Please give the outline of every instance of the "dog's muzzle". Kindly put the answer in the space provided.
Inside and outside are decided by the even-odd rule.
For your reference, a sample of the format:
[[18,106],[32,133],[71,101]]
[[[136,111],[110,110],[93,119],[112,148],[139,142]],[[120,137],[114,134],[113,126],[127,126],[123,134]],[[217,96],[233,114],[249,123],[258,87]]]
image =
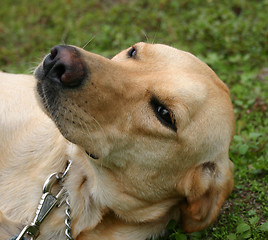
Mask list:
[[78,50],[71,46],[59,45],[52,48],[50,53],[45,59],[43,63],[43,68],[44,78],[53,81],[66,87],[72,88],[80,85],[86,77],[88,73],[85,65]]

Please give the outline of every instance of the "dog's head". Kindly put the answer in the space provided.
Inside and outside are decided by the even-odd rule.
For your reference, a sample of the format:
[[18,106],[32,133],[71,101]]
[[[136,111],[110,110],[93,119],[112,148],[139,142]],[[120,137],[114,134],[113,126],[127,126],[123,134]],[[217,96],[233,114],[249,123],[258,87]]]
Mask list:
[[53,120],[65,138],[81,147],[91,156],[90,160],[98,167],[108,169],[118,181],[122,181],[122,191],[140,200],[153,204],[171,198],[176,198],[180,199],[183,226],[186,231],[195,231],[207,226],[215,219],[224,200],[233,188],[232,164],[228,157],[228,153],[234,129],[234,117],[228,89],[225,85],[208,66],[189,53],[178,50],[168,46],[157,44],[138,43],[128,49],[123,51],[110,60],[103,57],[72,46],[55,46],[37,69],[35,75],[38,80],[37,88],[43,108]]

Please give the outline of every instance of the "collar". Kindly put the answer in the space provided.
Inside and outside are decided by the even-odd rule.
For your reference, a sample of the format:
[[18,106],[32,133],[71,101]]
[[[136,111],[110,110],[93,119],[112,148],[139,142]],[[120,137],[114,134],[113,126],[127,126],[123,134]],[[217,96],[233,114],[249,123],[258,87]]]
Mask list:
[[[65,225],[66,227],[65,234],[68,240],[72,240],[71,218],[70,213],[71,215],[71,209],[69,201],[69,194],[67,190],[63,185],[63,183],[69,171],[72,164],[72,160],[68,160],[66,168],[63,172],[56,172],[51,174],[46,180],[43,186],[43,193],[39,204],[37,208],[36,215],[33,220],[30,224],[25,226],[24,228],[15,240],[23,240],[27,236],[32,240],[36,239],[39,236],[40,232],[39,230],[41,225],[45,219],[51,212],[55,207],[61,207],[65,201],[66,206],[65,215],[66,213]],[[58,183],[61,187],[59,191],[56,195],[52,194],[52,187]]]

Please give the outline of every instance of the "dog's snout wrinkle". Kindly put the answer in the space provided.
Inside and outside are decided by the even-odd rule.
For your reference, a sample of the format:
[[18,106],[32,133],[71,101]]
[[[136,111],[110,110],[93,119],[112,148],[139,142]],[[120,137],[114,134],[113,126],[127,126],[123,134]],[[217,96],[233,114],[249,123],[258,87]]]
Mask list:
[[80,85],[88,74],[84,63],[77,49],[73,47],[63,45],[59,45],[52,48],[50,54],[44,59],[43,66],[45,77],[57,83],[59,83],[66,87],[76,87]]

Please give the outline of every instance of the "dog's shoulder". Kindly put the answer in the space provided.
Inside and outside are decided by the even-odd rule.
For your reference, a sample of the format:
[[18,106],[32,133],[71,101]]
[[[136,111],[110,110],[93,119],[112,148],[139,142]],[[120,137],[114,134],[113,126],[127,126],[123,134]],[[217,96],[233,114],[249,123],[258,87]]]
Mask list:
[[[31,106],[31,110],[37,105],[34,96],[34,92],[33,90],[35,86],[35,81],[34,77],[30,75],[18,74],[12,74],[0,72],[0,107],[1,121],[11,120],[13,115],[17,120],[23,118],[22,110],[27,111]],[[20,115],[20,118],[16,115]]]
[[13,132],[18,132],[18,130],[25,127],[39,111],[37,101],[35,100],[34,93],[35,81],[34,77],[30,75],[16,74],[12,74],[0,72],[0,129],[0,138],[1,140],[9,138]]
[[10,160],[10,154],[7,149],[12,148],[14,152],[21,144],[27,146],[36,142],[36,137],[44,144],[48,132],[55,138],[55,133],[58,137],[59,133],[53,123],[41,109],[35,96],[36,79],[31,75],[17,74],[12,74],[0,72],[0,145],[0,154],[2,154],[2,158],[0,162],[6,158]]

